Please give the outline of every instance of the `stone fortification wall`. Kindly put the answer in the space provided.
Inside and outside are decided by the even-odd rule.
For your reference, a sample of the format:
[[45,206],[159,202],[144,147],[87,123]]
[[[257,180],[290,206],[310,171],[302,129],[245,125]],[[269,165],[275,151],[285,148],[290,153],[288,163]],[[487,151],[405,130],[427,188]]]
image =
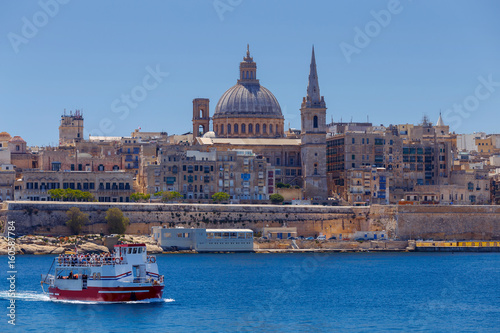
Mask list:
[[7,202],[4,206],[0,215],[3,221],[15,221],[17,234],[34,234],[67,235],[69,231],[65,224],[67,219],[66,211],[72,207],[77,207],[83,212],[89,215],[90,224],[84,228],[83,233],[106,233],[105,215],[108,208],[118,207],[131,222],[126,233],[143,234],[149,234],[152,226],[164,225],[171,227],[177,226],[219,228],[249,228],[259,232],[264,226],[275,227],[286,225],[290,227],[297,227],[298,234],[306,236],[313,236],[318,235],[322,232],[327,234],[340,233],[349,233],[361,230],[366,224],[366,217],[369,211],[369,207],[337,207],[309,206],[246,205],[169,204],[98,203],[28,202]]
[[397,234],[400,239],[423,239],[446,240],[485,240],[500,239],[500,206],[478,206],[401,206],[397,207]]
[[402,240],[415,239],[456,240],[483,239],[481,240],[500,239],[500,206],[392,206],[376,205],[369,207],[339,207],[310,205],[304,206],[278,205],[231,205],[181,204],[89,203],[38,202],[5,202],[0,213],[0,219],[3,227],[6,221],[16,221],[16,234],[68,235],[69,231],[65,224],[67,219],[66,212],[69,208],[76,206],[89,215],[90,222],[82,232],[89,233],[106,233],[105,215],[108,208],[119,207],[131,221],[126,233],[149,234],[152,226],[162,225],[172,227],[176,226],[216,228],[250,228],[256,232],[261,231],[264,226],[277,227],[285,225],[297,228],[298,235],[313,236],[323,233],[327,236],[341,234],[346,235],[359,231],[386,231],[389,237]]

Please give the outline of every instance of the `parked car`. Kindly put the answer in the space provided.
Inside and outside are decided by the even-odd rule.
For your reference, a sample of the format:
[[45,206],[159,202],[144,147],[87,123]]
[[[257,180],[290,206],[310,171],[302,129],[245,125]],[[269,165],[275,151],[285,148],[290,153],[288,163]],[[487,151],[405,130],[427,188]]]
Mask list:
[[328,240],[336,240],[336,237],[334,236],[330,236],[332,237],[328,238]]
[[303,240],[306,238],[303,236],[299,236],[298,235],[297,240]]
[[291,240],[295,240],[298,238],[296,237],[289,237],[286,239]]
[[307,237],[306,240],[314,240],[314,237]]
[[326,236],[325,235],[321,235],[316,238],[318,240],[326,240]]

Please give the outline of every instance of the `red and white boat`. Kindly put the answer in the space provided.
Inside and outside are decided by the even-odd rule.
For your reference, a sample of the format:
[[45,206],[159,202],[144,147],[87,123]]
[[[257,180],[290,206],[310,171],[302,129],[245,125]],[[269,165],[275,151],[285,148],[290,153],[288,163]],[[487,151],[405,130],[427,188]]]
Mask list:
[[61,300],[74,300],[116,302],[137,301],[151,299],[161,299],[164,288],[163,275],[159,275],[156,257],[147,255],[146,244],[125,244],[121,245],[115,245],[113,253],[104,255],[62,255],[54,259],[55,273],[42,275],[41,284],[49,284],[48,293],[51,298]]

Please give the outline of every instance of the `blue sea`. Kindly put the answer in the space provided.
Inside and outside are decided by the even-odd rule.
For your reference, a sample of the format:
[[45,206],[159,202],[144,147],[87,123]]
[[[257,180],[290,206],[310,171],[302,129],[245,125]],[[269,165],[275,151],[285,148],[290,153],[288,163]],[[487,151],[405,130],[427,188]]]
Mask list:
[[340,253],[318,254],[246,254],[166,254],[157,256],[160,270],[165,276],[166,286],[163,300],[156,302],[136,302],[117,304],[51,301],[42,292],[40,285],[40,274],[46,273],[52,261],[52,256],[17,256],[16,305],[16,327],[7,324],[7,256],[0,257],[1,276],[0,295],[1,313],[0,332],[231,332],[238,331],[261,332],[371,332],[375,331],[418,332],[500,332],[500,255],[496,253]]

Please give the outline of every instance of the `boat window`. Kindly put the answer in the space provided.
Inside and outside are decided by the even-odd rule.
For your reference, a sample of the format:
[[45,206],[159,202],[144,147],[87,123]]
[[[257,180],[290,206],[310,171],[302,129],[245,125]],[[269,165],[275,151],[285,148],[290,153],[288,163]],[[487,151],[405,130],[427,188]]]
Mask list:
[[240,232],[239,234],[238,232],[238,238],[240,239],[244,239],[245,237],[245,233]]
[[221,233],[219,232],[215,232],[214,234],[214,238],[219,239],[221,238]]
[[214,233],[207,233],[207,238],[209,239],[213,239],[214,235]]
[[249,239],[253,238],[253,234],[251,233],[246,233],[246,238]]
[[223,234],[222,232],[222,238],[226,238],[225,239],[229,238],[229,233],[228,232],[224,232]]
[[131,254],[132,252],[132,248],[128,248],[128,254]]
[[134,247],[133,250],[133,254],[137,254],[137,248]]
[[231,232],[230,234],[230,238],[234,238],[232,239],[237,238],[237,233],[235,232]]
[[142,248],[140,248],[142,247],[138,248],[138,253],[141,254],[142,252]]

